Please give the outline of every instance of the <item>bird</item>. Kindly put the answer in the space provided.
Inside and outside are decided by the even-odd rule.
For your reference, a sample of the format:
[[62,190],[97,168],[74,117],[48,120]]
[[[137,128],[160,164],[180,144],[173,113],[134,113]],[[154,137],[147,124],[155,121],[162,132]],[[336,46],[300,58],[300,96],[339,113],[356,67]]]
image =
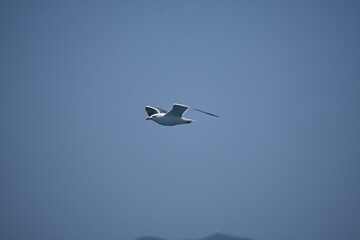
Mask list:
[[174,103],[172,109],[169,111],[164,110],[160,108],[151,106],[146,106],[145,109],[149,117],[146,118],[146,120],[152,120],[157,123],[161,125],[168,126],[172,126],[182,124],[188,124],[194,121],[195,120],[184,118],[182,116],[187,110],[192,109],[209,115],[214,117],[218,117],[220,116],[207,112],[194,108],[181,104]]

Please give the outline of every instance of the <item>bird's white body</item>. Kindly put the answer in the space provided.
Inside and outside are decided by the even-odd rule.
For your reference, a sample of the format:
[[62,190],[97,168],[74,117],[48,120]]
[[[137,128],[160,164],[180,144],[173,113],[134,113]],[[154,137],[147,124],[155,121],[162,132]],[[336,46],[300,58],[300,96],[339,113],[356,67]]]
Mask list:
[[171,126],[188,123],[191,123],[193,120],[180,117],[180,118],[171,117],[168,116],[164,113],[158,113],[160,114],[156,114],[152,115],[151,120],[155,121],[156,122],[161,125],[167,126]]

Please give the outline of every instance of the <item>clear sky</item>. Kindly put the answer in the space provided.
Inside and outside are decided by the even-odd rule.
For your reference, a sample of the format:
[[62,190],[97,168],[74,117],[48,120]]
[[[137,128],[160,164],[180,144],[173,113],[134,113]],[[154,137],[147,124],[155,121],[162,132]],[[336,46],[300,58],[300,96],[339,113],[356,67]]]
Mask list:
[[[199,238],[217,231],[258,240],[360,239],[360,1],[145,1],[0,1],[0,239],[15,240],[99,240],[131,240],[144,235],[153,235],[171,239]],[[172,103],[181,103],[220,115],[216,118],[197,112],[187,112],[186,117],[199,120],[189,125],[165,127],[146,120],[145,105],[151,105],[170,110]]]

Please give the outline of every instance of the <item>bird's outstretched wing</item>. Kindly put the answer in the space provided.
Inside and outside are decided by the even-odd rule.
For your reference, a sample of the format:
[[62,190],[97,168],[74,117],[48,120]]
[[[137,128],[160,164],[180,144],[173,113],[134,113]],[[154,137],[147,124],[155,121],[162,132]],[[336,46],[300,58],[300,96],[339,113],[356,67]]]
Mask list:
[[167,111],[159,108],[150,106],[146,106],[145,109],[149,116],[151,116],[158,113],[167,113]]
[[173,104],[173,108],[166,114],[166,116],[177,117],[181,118],[182,116],[190,107],[184,105],[178,104]]
[[205,111],[194,108],[190,108],[192,109],[209,115],[211,116],[218,117],[220,116],[207,112],[205,112]]

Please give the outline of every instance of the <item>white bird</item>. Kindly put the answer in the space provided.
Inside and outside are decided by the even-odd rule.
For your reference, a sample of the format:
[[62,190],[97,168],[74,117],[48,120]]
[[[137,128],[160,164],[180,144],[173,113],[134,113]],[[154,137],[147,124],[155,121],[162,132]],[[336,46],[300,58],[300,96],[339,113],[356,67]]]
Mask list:
[[168,126],[172,126],[180,124],[190,123],[194,120],[183,118],[182,116],[188,109],[192,109],[212,116],[217,117],[219,116],[211,113],[209,113],[204,111],[180,104],[173,104],[173,107],[169,112],[165,110],[156,107],[150,106],[146,106],[145,109],[149,116],[145,119],[148,120],[152,120],[161,125]]

